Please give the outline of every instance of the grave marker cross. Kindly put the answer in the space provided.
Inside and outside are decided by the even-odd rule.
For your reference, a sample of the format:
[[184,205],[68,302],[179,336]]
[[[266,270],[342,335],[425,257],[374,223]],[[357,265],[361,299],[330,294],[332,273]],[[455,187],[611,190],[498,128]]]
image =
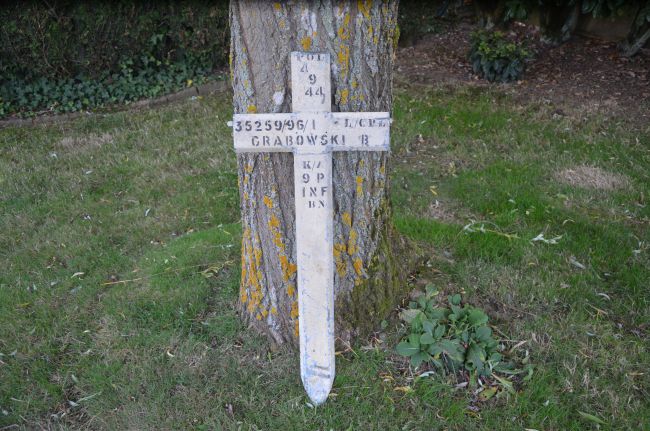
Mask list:
[[235,114],[232,122],[235,152],[292,152],[294,156],[294,172],[296,219],[297,277],[299,316],[300,361],[302,382],[312,402],[318,405],[326,400],[333,383],[335,372],[334,331],[333,245],[332,151],[389,151],[390,115],[386,112],[331,113],[330,54],[291,52],[292,113],[264,114]]

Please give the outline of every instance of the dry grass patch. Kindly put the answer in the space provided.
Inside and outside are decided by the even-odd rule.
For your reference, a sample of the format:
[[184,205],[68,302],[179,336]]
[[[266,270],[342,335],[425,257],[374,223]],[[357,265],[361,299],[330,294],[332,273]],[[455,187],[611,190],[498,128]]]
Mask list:
[[109,133],[103,133],[101,134],[90,134],[85,136],[77,137],[69,136],[65,137],[58,142],[56,146],[60,148],[67,149],[95,148],[99,148],[113,141],[113,136]]
[[555,174],[555,179],[560,182],[577,187],[610,191],[622,189],[628,186],[630,182],[628,177],[622,174],[609,172],[594,166],[583,165],[575,167],[568,168]]

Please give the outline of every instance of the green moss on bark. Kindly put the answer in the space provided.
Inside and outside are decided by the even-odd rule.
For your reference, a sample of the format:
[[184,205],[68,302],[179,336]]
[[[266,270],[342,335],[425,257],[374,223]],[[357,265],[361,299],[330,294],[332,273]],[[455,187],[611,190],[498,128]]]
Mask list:
[[363,337],[375,330],[378,324],[394,310],[408,293],[409,289],[407,278],[416,268],[421,255],[418,247],[410,241],[398,233],[392,224],[392,213],[388,202],[384,201],[381,207],[380,212],[387,212],[377,249],[366,271],[369,276],[355,286],[348,296],[336,297],[336,320],[338,337],[347,342],[354,338]]

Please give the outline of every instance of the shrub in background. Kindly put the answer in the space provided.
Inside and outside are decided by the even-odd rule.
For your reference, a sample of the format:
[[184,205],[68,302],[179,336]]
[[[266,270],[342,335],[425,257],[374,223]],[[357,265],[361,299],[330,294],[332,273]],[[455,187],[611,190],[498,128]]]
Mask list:
[[472,34],[469,58],[474,72],[489,81],[511,82],[521,78],[525,69],[525,60],[530,57],[530,53],[518,43],[508,40],[502,32],[496,31],[481,30]]

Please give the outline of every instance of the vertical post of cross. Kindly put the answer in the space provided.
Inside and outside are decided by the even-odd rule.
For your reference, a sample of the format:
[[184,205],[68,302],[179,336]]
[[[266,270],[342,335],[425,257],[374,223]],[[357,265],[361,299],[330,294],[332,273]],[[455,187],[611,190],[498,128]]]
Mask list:
[[[296,213],[296,239],[298,274],[299,329],[301,378],[311,400],[319,405],[326,400],[332,386],[335,372],[334,330],[333,247],[332,150],[329,145],[295,147],[293,151]],[[292,52],[291,57],[292,106],[293,113],[330,113],[331,107],[330,54]]]
[[326,400],[333,383],[335,373],[334,330],[333,196],[332,183],[332,151],[389,151],[390,116],[388,112],[365,112],[331,113],[330,54],[293,52],[291,56],[291,72],[293,112],[272,114],[235,114],[230,124],[233,128],[234,147],[237,152],[292,152],[294,156],[294,189],[295,193],[297,270],[301,379],[312,402],[319,405]]

